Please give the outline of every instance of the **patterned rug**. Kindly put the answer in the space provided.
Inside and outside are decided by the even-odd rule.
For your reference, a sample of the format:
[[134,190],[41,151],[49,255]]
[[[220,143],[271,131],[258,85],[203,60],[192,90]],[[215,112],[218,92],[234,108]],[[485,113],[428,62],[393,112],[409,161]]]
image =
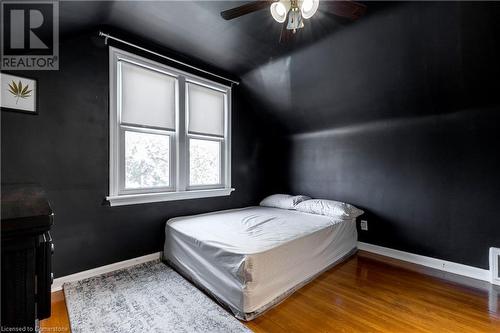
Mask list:
[[72,333],[116,333],[181,332],[246,332],[252,332],[207,296],[162,262],[158,260],[84,280],[64,284],[64,289]]

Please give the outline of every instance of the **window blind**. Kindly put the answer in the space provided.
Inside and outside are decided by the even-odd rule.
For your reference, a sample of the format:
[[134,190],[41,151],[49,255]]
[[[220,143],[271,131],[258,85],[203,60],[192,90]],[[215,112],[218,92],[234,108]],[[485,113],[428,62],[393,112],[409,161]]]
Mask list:
[[166,74],[143,67],[120,61],[121,74],[122,104],[121,122],[123,123],[155,127],[167,129],[175,129],[175,99],[176,79]]
[[188,109],[189,125],[188,129],[189,133],[222,136],[224,135],[224,93],[219,91],[191,83],[187,84],[188,90]]

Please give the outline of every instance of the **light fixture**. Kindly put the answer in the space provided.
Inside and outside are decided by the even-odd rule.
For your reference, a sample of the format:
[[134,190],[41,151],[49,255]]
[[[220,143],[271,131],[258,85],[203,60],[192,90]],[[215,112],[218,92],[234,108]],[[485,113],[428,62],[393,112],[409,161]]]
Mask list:
[[304,25],[301,13],[298,9],[299,8],[293,8],[290,12],[287,27],[285,27],[289,30],[291,30],[295,33],[297,29],[303,28],[305,26]]
[[287,15],[287,14],[290,9],[291,5],[290,1],[284,0],[280,0],[282,1],[275,2],[271,4],[270,9],[272,17],[278,22],[281,23],[285,22]]
[[[221,12],[222,19],[230,20],[265,9],[269,9],[274,20],[281,24],[280,43],[288,41],[292,35],[291,33],[295,33],[305,25],[307,20],[314,16],[319,8],[319,0],[254,0]],[[366,5],[350,0],[338,0],[342,2],[335,0],[326,1],[322,3],[322,11],[354,21],[361,17],[366,12]]]
[[[287,24],[287,29],[295,31],[303,27],[303,19],[308,19],[312,17],[316,12],[318,8],[319,4],[319,0],[279,0],[271,4],[270,9],[273,18],[278,22]],[[289,17],[286,23],[287,17]]]
[[304,19],[308,19],[312,17],[316,12],[319,6],[319,0],[303,0],[300,8],[302,13],[302,16]]

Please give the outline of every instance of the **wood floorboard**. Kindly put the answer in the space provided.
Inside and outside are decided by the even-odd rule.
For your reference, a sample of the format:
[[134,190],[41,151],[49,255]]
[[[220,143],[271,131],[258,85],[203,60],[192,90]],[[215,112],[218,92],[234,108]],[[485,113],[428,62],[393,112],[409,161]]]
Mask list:
[[[468,332],[500,333],[500,288],[487,283],[365,252],[360,251],[347,261],[331,269],[298,291],[282,303],[258,318],[244,324],[257,333],[324,332],[380,332],[411,333],[416,332],[429,333],[440,332],[447,333]],[[42,332],[70,332],[69,322],[63,291],[52,294],[52,317],[41,322]]]

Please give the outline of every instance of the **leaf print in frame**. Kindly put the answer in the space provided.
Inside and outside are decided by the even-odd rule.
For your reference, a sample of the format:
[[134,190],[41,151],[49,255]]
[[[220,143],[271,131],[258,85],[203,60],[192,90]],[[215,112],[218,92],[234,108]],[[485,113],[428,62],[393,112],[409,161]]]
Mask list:
[[37,103],[38,97],[38,84],[36,79],[24,77],[8,73],[2,72],[0,75],[0,94],[1,92],[0,105],[2,111],[12,111],[33,114],[38,114],[38,107]]
[[9,85],[9,92],[14,95],[17,99],[16,100],[16,105],[18,102],[20,97],[21,98],[27,98],[31,96],[30,94],[33,90],[28,90],[29,88],[29,84],[25,85],[25,87],[23,87],[22,82],[19,80],[18,84],[16,85],[15,81],[12,81]]

